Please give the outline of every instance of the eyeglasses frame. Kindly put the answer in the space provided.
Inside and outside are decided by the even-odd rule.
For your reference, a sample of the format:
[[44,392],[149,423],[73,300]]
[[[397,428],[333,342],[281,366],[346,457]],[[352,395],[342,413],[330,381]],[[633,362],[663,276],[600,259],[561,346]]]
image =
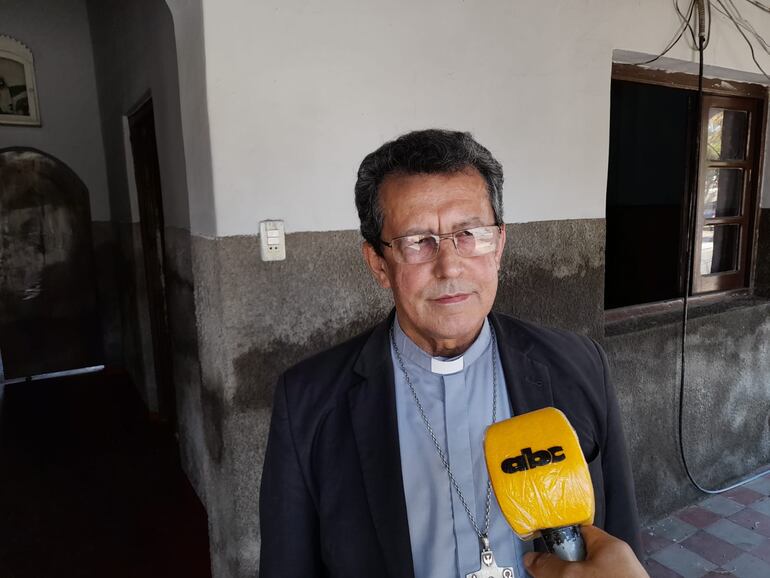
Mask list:
[[[422,233],[410,234],[392,238],[390,243],[380,239],[380,244],[393,250],[393,243],[404,238],[415,236],[431,237],[435,239],[437,248],[432,259],[415,263],[409,263],[405,261],[402,264],[417,265],[431,262],[437,259],[439,253],[441,241],[445,239],[451,239],[454,246],[455,250],[460,257],[467,258],[474,258],[472,257],[466,257],[460,254],[455,235],[464,231],[470,231],[477,229],[493,227],[497,228],[499,233],[502,234],[502,228],[505,223],[497,223],[490,225],[481,225],[473,227],[467,227],[451,232],[442,234]],[[396,254],[394,250],[394,255]]]

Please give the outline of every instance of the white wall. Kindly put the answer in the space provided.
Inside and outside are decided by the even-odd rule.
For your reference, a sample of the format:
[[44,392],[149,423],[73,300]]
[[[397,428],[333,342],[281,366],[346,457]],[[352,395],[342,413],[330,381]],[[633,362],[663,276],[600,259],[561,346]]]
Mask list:
[[191,232],[206,236],[216,236],[216,219],[213,195],[213,185],[206,82],[206,62],[202,0],[166,0],[173,19],[178,68],[179,99],[184,148],[189,206],[189,223]]
[[93,39],[106,162],[111,190],[113,220],[125,222],[139,221],[132,168],[127,161],[131,154],[130,141],[126,141],[125,116],[150,96],[152,97],[156,140],[162,192],[164,221],[166,225],[181,228],[189,227],[189,213],[182,125],[174,28],[171,12],[163,0],[86,0]]
[[84,0],[70,0],[66,2],[53,2],[49,0],[1,0],[0,5],[0,34],[10,35],[25,44],[32,50],[35,61],[38,98],[42,123],[42,127],[29,127],[0,125],[0,148],[22,146],[35,148],[54,156],[69,166],[84,182],[90,194],[92,220],[103,221],[111,219],[106,171],[88,19]]
[[[329,0],[312,4],[304,0],[202,0],[205,29],[207,90],[216,213],[216,235],[256,234],[261,218],[285,218],[288,231],[349,229],[358,228],[352,193],[356,170],[363,156],[385,141],[409,130],[434,126],[469,130],[501,160],[506,171],[505,203],[508,222],[604,217],[607,167],[610,75],[613,48],[657,54],[671,38],[679,25],[670,0],[443,0],[421,1]],[[732,69],[754,70],[747,48],[731,24],[715,17],[708,62]],[[745,12],[761,29],[770,30],[770,16],[748,6]],[[694,60],[694,53],[683,43],[668,54],[682,60]]]

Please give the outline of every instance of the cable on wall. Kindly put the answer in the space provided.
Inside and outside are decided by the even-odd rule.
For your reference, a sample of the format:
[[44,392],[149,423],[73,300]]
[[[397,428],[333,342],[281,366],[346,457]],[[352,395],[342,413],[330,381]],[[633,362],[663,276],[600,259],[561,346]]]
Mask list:
[[[696,156],[692,192],[689,196],[688,211],[688,223],[685,242],[686,280],[683,301],[679,395],[678,414],[678,432],[680,457],[689,481],[700,491],[707,494],[719,494],[734,489],[770,473],[770,469],[748,477],[734,484],[716,489],[708,489],[699,484],[690,470],[685,453],[683,435],[683,424],[686,365],[686,343],[690,284],[694,265],[692,261],[697,201],[700,185],[700,149],[702,129],[703,85],[704,54],[710,32],[710,0],[697,0],[697,19],[699,64],[698,87],[696,110]],[[715,0],[728,12],[722,0]],[[752,49],[752,56],[754,56],[753,47],[744,34],[744,36]],[[688,13],[688,17],[692,16],[692,8]],[[709,21],[708,30],[706,24],[707,18]],[[727,0],[731,5],[733,0]]]
[[669,52],[679,41],[689,26],[692,30],[690,22],[695,9],[695,5],[698,0],[691,0],[686,15],[682,14],[678,4],[678,0],[674,0],[677,11],[680,15],[682,20],[682,24],[664,50],[656,56],[649,60],[640,62],[632,63],[638,65],[645,65],[655,62]]
[[[770,75],[766,72],[757,59],[754,46],[744,30],[750,33],[760,45],[767,54],[770,55],[770,47],[767,42],[742,15],[732,0],[715,0],[721,8],[715,7],[713,8],[727,18],[732,23],[748,45],[752,59],[757,67],[766,78],[770,81]],[[764,10],[770,12],[770,7],[764,6],[757,0],[746,0],[754,5],[761,5]]]

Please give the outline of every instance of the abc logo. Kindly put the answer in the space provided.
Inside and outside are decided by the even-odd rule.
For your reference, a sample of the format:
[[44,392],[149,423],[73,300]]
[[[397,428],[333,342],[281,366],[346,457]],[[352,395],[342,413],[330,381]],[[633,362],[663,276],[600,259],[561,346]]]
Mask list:
[[566,456],[561,446],[554,446],[544,450],[533,452],[531,448],[524,448],[521,455],[503,460],[501,464],[502,471],[507,474],[511,474],[532,469],[565,460]]

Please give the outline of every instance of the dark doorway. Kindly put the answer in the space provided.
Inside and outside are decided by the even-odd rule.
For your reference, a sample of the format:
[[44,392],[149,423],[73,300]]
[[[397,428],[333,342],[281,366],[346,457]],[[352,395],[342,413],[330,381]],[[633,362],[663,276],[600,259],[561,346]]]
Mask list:
[[153,107],[151,99],[147,99],[128,117],[137,191],[143,254],[151,325],[156,382],[160,416],[176,429],[176,410],[171,361],[172,352],[167,310],[164,256],[165,252],[164,237],[164,225],[160,171],[157,152]]
[[97,304],[88,189],[75,173],[59,160],[34,149],[13,148],[0,151],[0,347],[6,380],[103,364],[102,339]]

